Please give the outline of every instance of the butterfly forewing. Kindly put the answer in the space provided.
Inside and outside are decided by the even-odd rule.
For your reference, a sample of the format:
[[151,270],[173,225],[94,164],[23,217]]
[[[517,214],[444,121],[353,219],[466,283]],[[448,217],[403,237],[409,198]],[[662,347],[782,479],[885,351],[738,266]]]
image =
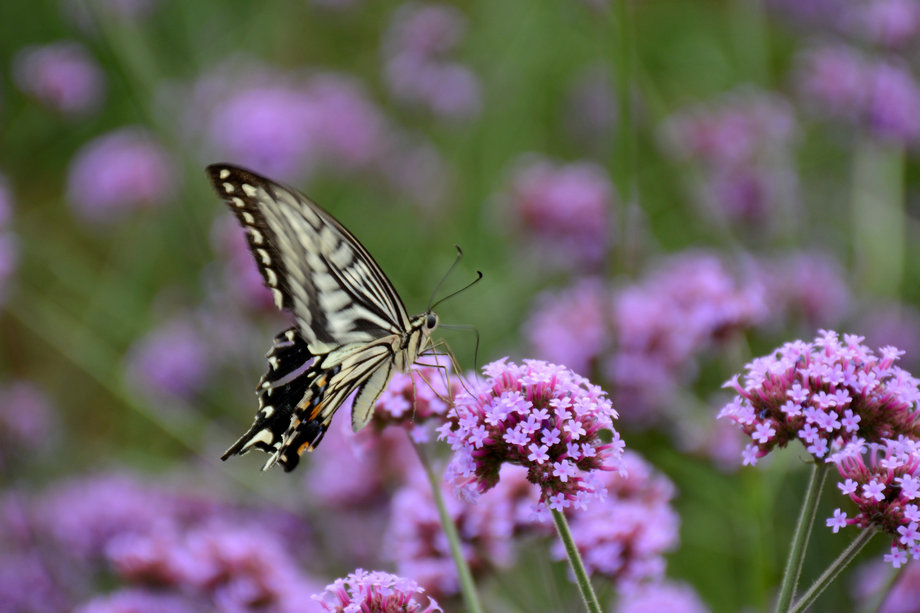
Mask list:
[[374,404],[396,368],[405,372],[424,348],[434,327],[427,313],[410,319],[401,299],[382,270],[358,240],[332,216],[300,193],[246,170],[228,165],[213,165],[207,168],[213,184],[246,230],[251,251],[278,308],[292,313],[297,325],[277,335],[267,356],[270,368],[258,385],[259,409],[252,427],[224,454],[223,459],[256,448],[271,454],[265,468],[277,462],[290,471],[296,466],[301,453],[318,445],[335,411],[356,390],[351,423],[356,432],[370,421]]

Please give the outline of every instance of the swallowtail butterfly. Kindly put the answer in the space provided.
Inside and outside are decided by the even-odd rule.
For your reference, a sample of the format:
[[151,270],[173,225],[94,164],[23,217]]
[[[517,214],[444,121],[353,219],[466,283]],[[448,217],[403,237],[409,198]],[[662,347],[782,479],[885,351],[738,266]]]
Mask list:
[[395,371],[406,372],[430,342],[430,335],[438,324],[438,316],[429,310],[411,318],[392,284],[362,244],[330,214],[298,192],[247,170],[222,163],[207,167],[211,182],[246,230],[249,247],[278,308],[292,313],[297,324],[277,335],[267,356],[269,368],[258,384],[259,408],[252,426],[221,458],[244,454],[254,448],[270,454],[263,471],[278,462],[288,472],[295,468],[303,451],[312,451],[320,442],[335,412],[353,392],[352,427],[357,432],[370,422],[377,399]]

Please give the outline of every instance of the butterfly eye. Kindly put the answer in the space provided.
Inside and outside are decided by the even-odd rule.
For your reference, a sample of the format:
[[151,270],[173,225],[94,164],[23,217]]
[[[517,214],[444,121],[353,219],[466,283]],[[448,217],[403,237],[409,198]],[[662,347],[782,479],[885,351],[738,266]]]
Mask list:
[[433,329],[437,326],[438,322],[437,315],[433,313],[429,313],[427,318],[426,325],[429,330]]

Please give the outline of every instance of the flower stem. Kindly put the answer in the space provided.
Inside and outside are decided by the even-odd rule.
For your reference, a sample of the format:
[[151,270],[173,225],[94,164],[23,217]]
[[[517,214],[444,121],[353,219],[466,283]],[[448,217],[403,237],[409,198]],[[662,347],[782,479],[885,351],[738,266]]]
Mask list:
[[863,530],[857,538],[853,540],[850,544],[819,577],[789,610],[790,613],[800,613],[810,607],[823,591],[856,556],[869,541],[876,535],[877,531],[873,526]]
[[827,473],[827,465],[817,461],[813,466],[810,478],[795,529],[786,564],[780,590],[775,609],[775,613],[783,613],[787,611],[794,596],[804,559],[805,550],[816,515],[819,498]]
[[469,567],[462,552],[459,535],[453,520],[447,510],[442,493],[440,479],[433,469],[425,453],[410,437],[412,443],[428,478],[436,508],[438,512],[440,521],[448,541],[452,557],[459,577],[461,590],[467,609],[470,613],[483,613]]
[[564,546],[587,610],[591,613],[600,613],[601,609],[581,558],[573,539],[565,515],[560,511],[553,509],[552,514],[557,530]]

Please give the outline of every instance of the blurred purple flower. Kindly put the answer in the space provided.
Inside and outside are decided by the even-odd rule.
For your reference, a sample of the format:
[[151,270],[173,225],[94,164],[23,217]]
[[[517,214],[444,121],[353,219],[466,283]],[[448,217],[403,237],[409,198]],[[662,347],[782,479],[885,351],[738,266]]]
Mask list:
[[186,596],[176,594],[153,591],[149,589],[126,588],[103,596],[98,596],[74,609],[74,613],[197,613],[207,608],[207,602],[197,602]]
[[904,435],[916,437],[920,434],[920,414],[916,404],[920,397],[917,379],[894,364],[901,352],[890,346],[881,348],[878,355],[862,343],[862,337],[844,334],[843,343],[836,332],[823,330],[812,343],[797,341],[785,344],[767,356],[757,358],[746,366],[743,385],[734,378],[723,385],[737,393],[734,399],[722,408],[718,418],[727,418],[753,439],[743,452],[744,463],[752,465],[773,449],[798,439],[815,458],[824,458],[855,439],[874,443]]
[[617,106],[608,68],[603,66],[592,66],[579,72],[569,86],[566,96],[564,116],[566,130],[573,141],[582,145],[590,152],[596,154],[605,153],[611,144],[617,121]]
[[710,102],[689,107],[673,114],[665,123],[662,133],[663,146],[674,157],[691,162],[701,170],[700,198],[717,217],[736,223],[743,223],[762,233],[766,224],[778,218],[777,213],[795,203],[796,175],[789,161],[796,131],[796,121],[791,105],[779,95],[749,88],[723,95]]
[[796,131],[796,122],[792,106],[778,94],[748,88],[722,95],[714,101],[690,107],[677,112],[666,120],[662,133],[667,149],[680,157],[701,162],[707,165],[720,168],[749,163],[771,150],[781,150],[790,145]]
[[643,423],[658,418],[676,385],[692,374],[697,354],[724,343],[738,333],[764,322],[768,315],[763,286],[756,279],[744,278],[736,279],[718,257],[704,252],[690,252],[669,257],[640,281],[615,293],[613,309],[615,348],[607,364],[608,379],[615,385],[619,406],[625,418]]
[[[538,494],[526,478],[527,471],[521,467],[504,465],[497,485],[472,503],[459,500],[444,488],[443,497],[448,513],[458,528],[463,554],[473,574],[479,576],[496,566],[507,566],[512,560],[513,536],[531,523],[527,519],[533,517]],[[399,574],[413,577],[437,598],[455,596],[459,591],[459,583],[447,540],[441,528],[437,509],[434,504],[429,481],[421,470],[414,470],[404,487],[397,491],[393,498],[384,549],[389,557],[396,562]]]
[[806,104],[819,116],[835,116],[864,127],[879,138],[912,145],[920,139],[920,87],[908,68],[892,61],[868,59],[850,46],[825,46],[805,51],[799,58],[797,73],[798,88]]
[[[679,517],[671,505],[675,487],[667,477],[659,473],[638,454],[627,451],[623,456],[623,474],[608,472],[600,479],[607,493],[605,498],[583,510],[572,511],[569,517],[570,529],[588,572],[596,576],[602,576],[614,582],[620,592],[627,592],[635,589],[639,584],[662,579],[666,564],[663,555],[678,545]],[[551,552],[558,559],[566,559],[566,554],[562,542],[556,541]]]
[[404,613],[441,613],[442,609],[437,604],[415,581],[380,571],[368,571],[358,569],[344,578],[336,579],[334,583],[327,585],[324,592],[313,595],[313,599],[321,604],[326,611],[337,613],[348,613],[352,611],[398,611]]
[[849,28],[869,42],[888,48],[900,48],[916,42],[920,33],[920,4],[914,0],[871,0],[858,3],[852,7],[847,19]]
[[309,83],[307,92],[318,119],[313,129],[324,159],[334,167],[355,168],[366,167],[383,154],[387,143],[387,127],[385,119],[378,108],[372,103],[356,80],[334,74],[324,74],[314,77]]
[[807,330],[839,324],[849,311],[852,299],[846,280],[846,274],[839,262],[829,254],[817,251],[803,251],[784,255],[774,259],[765,258],[756,262],[753,273],[763,284],[773,306],[772,319],[786,319],[796,322],[802,322]]
[[591,267],[596,268],[602,264],[610,246],[615,202],[614,188],[605,170],[592,162],[582,162],[564,165],[536,156],[526,156],[514,166],[506,192],[506,197],[517,226],[525,230],[541,254],[549,253],[561,258],[571,268]]
[[207,101],[198,113],[207,113],[207,138],[211,155],[224,158],[280,180],[295,180],[316,163],[318,155],[317,129],[322,120],[315,105],[303,86],[284,77],[270,73],[256,74],[248,75],[236,83],[205,82],[204,87],[214,87],[212,100]]
[[69,610],[69,593],[51,574],[45,562],[38,553],[31,551],[8,550],[4,543],[3,551],[0,555],[0,601],[4,613],[45,613],[49,611],[60,611]]
[[[363,431],[357,435],[352,433],[351,426],[346,420],[342,420],[339,427],[331,427],[324,440],[324,449],[328,448],[327,452],[315,457],[305,478],[306,486],[312,498],[327,506],[343,511],[351,507],[369,507],[383,502],[385,493],[396,485],[404,482],[409,469],[417,464],[417,457],[404,433],[392,428],[379,433],[368,433]],[[340,411],[351,412],[350,400]]]
[[913,437],[901,436],[896,440],[884,438],[879,442],[867,443],[863,438],[853,438],[839,451],[827,459],[836,465],[843,479],[837,487],[856,504],[857,514],[851,518],[838,507],[825,523],[835,533],[847,525],[855,525],[860,528],[874,527],[894,538],[890,552],[883,557],[896,568],[906,563],[909,557],[920,561],[920,466],[920,443],[913,432]]
[[866,339],[871,345],[880,347],[888,345],[897,346],[904,351],[901,361],[904,368],[912,372],[920,370],[920,312],[912,305],[904,303],[875,305],[859,318],[859,324],[855,327],[865,333]]
[[622,592],[616,607],[613,609],[614,613],[656,613],[664,611],[671,613],[708,613],[708,609],[691,586],[687,584],[670,582],[662,582],[645,585],[635,590]]
[[568,289],[551,293],[546,291],[538,297],[524,326],[524,332],[537,358],[564,365],[584,376],[591,376],[597,360],[605,349],[611,344],[612,302],[610,293],[600,279],[590,278],[578,281]]
[[[487,380],[471,382],[472,392],[460,392],[448,414],[448,422],[440,430],[440,437],[449,443],[455,454],[447,471],[453,484],[470,497],[483,493],[498,484],[500,467],[506,462],[528,468],[528,480],[540,489],[540,507],[561,511],[567,507],[584,508],[589,501],[602,497],[603,490],[595,471],[620,470],[624,443],[612,426],[617,413],[603,391],[583,377],[564,367],[537,360],[526,360],[520,366],[502,359],[482,367]],[[613,432],[610,442],[604,442],[600,435],[601,429]]]
[[11,68],[14,80],[21,90],[49,108],[66,115],[84,115],[98,109],[103,99],[105,78],[99,66],[82,45],[71,40],[40,46],[29,46],[19,51],[13,58]]
[[0,463],[5,464],[16,454],[27,452],[30,457],[38,456],[42,451],[47,451],[54,439],[57,413],[48,397],[32,383],[25,381],[15,381],[0,388]]
[[186,398],[192,397],[205,386],[211,373],[211,359],[208,352],[208,345],[195,324],[187,319],[178,318],[167,322],[149,333],[137,342],[128,352],[126,366],[129,377],[150,393]]
[[450,5],[409,3],[401,6],[393,13],[390,26],[384,36],[385,74],[389,90],[396,99],[406,104],[428,108],[436,115],[449,118],[462,119],[478,115],[481,105],[480,81],[473,71],[465,65],[447,60],[448,53],[454,49],[463,37],[465,29],[465,19],[458,9]]
[[159,206],[169,201],[176,192],[178,176],[168,153],[149,132],[142,128],[128,127],[111,132],[88,143],[79,150],[71,162],[68,174],[68,196],[77,213],[87,221],[95,223],[107,222],[135,209]]
[[863,568],[859,569],[856,580],[852,583],[854,597],[864,605],[874,601],[882,590],[886,589],[887,593],[878,609],[878,613],[915,613],[920,599],[920,562],[910,562],[899,573],[893,586],[889,585],[891,570],[879,561],[866,564]]

